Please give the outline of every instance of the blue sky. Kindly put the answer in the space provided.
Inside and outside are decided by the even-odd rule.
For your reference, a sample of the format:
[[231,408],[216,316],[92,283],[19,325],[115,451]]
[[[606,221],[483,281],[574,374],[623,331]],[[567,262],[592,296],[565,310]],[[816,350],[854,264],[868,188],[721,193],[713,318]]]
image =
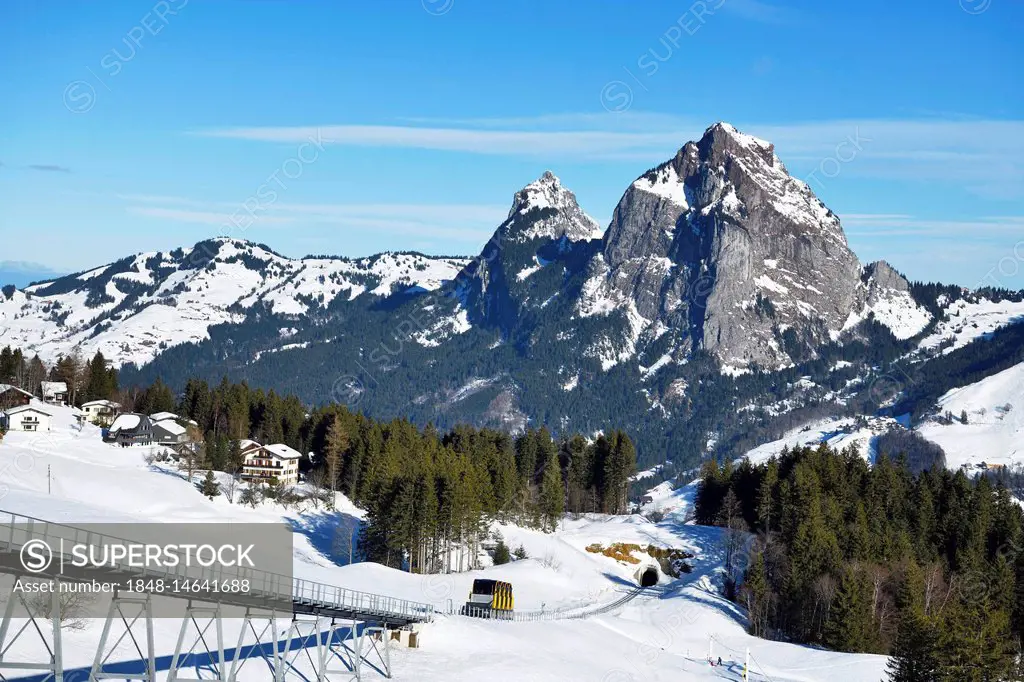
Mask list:
[[463,0],[392,0],[380,3],[163,0],[159,2],[43,3],[15,0],[0,7],[0,82],[5,83],[0,123],[0,261],[31,261],[64,271],[83,269],[136,251],[165,250],[223,233],[263,242],[292,257],[318,252],[358,256],[389,249],[474,254],[507,211],[513,193],[549,168],[577,193],[583,208],[605,225],[625,186],[719,119],[771,141],[791,172],[804,179],[842,219],[853,249],[866,261],[884,257],[913,278],[1024,287],[1024,90],[1020,86],[1024,5],[1010,0],[930,0],[826,3],[711,0],[700,2],[490,2]]

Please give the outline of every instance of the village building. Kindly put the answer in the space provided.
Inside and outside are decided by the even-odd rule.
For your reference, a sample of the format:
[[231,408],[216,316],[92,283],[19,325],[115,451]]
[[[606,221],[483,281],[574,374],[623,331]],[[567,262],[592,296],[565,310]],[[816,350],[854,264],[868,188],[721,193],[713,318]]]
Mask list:
[[185,443],[188,439],[187,429],[173,420],[167,419],[160,421],[153,422],[152,428],[153,438],[156,443],[173,447],[179,444]]
[[153,423],[148,415],[133,413],[125,413],[117,416],[112,423],[106,433],[105,438],[106,442],[117,444],[125,447],[135,445],[149,445],[153,443]]
[[298,481],[300,453],[284,444],[271,444],[248,449],[244,455],[244,461],[241,478],[251,482],[277,482],[286,485],[296,485]]
[[34,432],[50,431],[52,423],[52,414],[34,405],[23,405],[5,410],[0,416],[0,427],[7,431]]
[[29,405],[34,396],[29,392],[14,386],[0,383],[0,410]]
[[87,402],[82,405],[82,410],[87,421],[103,426],[110,426],[120,411],[121,405],[116,402],[108,400],[95,400]]
[[68,385],[64,382],[57,382],[43,381],[41,384],[41,392],[43,401],[55,405],[63,406],[67,404],[68,398]]

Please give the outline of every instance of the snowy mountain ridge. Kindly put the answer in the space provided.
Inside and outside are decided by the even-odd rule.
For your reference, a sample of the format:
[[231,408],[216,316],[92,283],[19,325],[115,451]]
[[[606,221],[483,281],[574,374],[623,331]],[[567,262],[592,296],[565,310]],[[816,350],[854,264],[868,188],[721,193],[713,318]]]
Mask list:
[[430,291],[454,277],[467,261],[459,258],[435,258],[412,253],[385,253],[358,259],[322,257],[286,258],[261,245],[236,239],[218,238],[173,251],[138,254],[95,269],[4,293],[0,298],[0,343],[39,353],[46,361],[76,351],[89,356],[98,350],[117,365],[127,363],[146,364],[168,347],[209,338],[209,327],[224,323],[241,323],[249,312],[260,306],[277,316],[300,318],[330,306],[336,299],[352,300],[361,296],[384,297],[403,291]]

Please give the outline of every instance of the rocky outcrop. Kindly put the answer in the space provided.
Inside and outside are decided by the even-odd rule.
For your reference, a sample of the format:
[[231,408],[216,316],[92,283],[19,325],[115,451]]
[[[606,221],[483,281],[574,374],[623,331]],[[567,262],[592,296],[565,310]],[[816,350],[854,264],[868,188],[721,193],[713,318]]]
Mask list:
[[542,176],[515,193],[507,219],[498,227],[481,254],[470,263],[458,281],[456,295],[474,325],[499,328],[505,336],[514,333],[529,310],[538,307],[559,291],[563,283],[561,272],[579,259],[579,254],[590,249],[590,242],[600,238],[600,225],[581,209],[574,194],[550,171],[545,171]]
[[514,194],[512,206],[506,220],[498,229],[498,238],[519,241],[542,239],[555,240],[564,237],[571,241],[583,241],[600,238],[601,232],[599,224],[581,209],[574,194],[562,185],[560,179],[548,170],[539,178]]
[[[675,353],[678,360],[697,347],[707,349],[728,366],[743,368],[755,365],[769,369],[789,364],[842,330],[851,312],[863,308],[866,294],[861,265],[847,243],[838,218],[814,194],[806,184],[790,176],[770,143],[741,133],[726,123],[710,126],[699,141],[686,143],[672,159],[642,175],[627,189],[616,208],[599,258],[594,259],[578,310],[583,317],[614,310],[624,311],[635,333],[634,345],[671,331],[676,336]],[[878,282],[881,288],[907,284],[895,271]]]

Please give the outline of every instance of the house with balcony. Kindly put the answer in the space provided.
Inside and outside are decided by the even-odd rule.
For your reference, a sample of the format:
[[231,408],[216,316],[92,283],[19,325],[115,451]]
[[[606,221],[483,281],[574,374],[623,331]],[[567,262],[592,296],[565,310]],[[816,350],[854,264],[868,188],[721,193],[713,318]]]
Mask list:
[[296,485],[298,481],[300,453],[284,444],[271,444],[243,450],[244,460],[241,477],[244,481],[255,482],[280,483],[286,485]]
[[48,412],[34,405],[24,405],[11,408],[0,414],[0,426],[7,431],[36,432],[51,431],[52,415]]
[[110,426],[120,411],[121,405],[116,402],[108,400],[94,400],[82,404],[82,410],[87,421],[102,426]]

